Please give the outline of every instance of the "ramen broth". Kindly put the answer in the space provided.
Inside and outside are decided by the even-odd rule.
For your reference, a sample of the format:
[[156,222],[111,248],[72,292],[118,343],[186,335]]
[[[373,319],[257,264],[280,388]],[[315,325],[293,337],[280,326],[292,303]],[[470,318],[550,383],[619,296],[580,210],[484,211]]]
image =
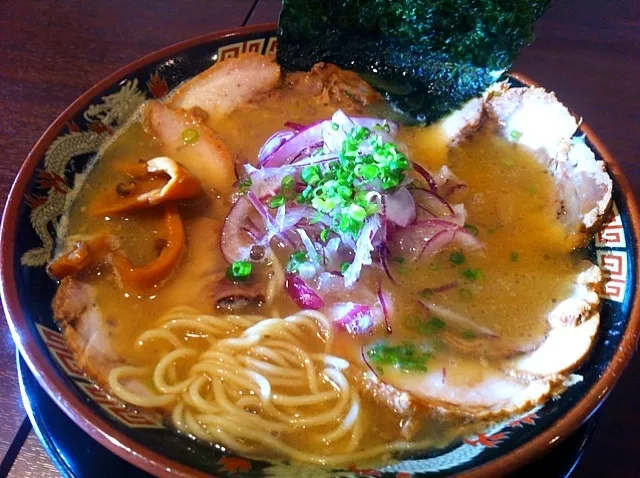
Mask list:
[[[411,262],[397,256],[390,257],[389,266],[397,284],[386,287],[394,307],[389,321],[393,331],[389,337],[382,329],[378,335],[394,342],[422,343],[426,335],[416,327],[416,319],[428,315],[415,298],[431,299],[464,315],[472,316],[476,322],[517,343],[537,341],[547,332],[546,316],[557,301],[569,294],[572,281],[578,271],[573,238],[558,221],[554,204],[555,187],[546,169],[538,163],[530,152],[499,137],[486,127],[460,145],[449,150],[435,128],[402,127],[398,139],[409,159],[433,170],[445,164],[469,187],[463,201],[468,214],[466,221],[485,245],[484,254],[463,254],[453,261],[451,254],[458,250],[450,247],[426,260]],[[207,277],[228,267],[221,254],[219,244],[222,226],[232,204],[231,196],[220,197],[214,190],[196,200],[180,202],[179,209],[186,233],[186,247],[177,269],[165,283],[143,293],[125,292],[105,267],[92,267],[84,277],[96,290],[96,300],[108,324],[111,344],[116,353],[131,365],[152,365],[168,352],[166,344],[154,342],[143,347],[137,346],[136,337],[155,324],[159,316],[175,305],[188,305],[203,313],[216,314]],[[91,215],[89,205],[108,188],[128,178],[120,170],[123,165],[162,156],[160,145],[145,130],[141,122],[133,122],[105,148],[89,173],[84,185],[69,211],[68,237],[84,236],[107,230],[119,238],[121,247],[134,264],[143,264],[157,257],[157,242],[163,238],[162,213],[152,208],[127,214],[96,217]],[[209,120],[211,126],[228,143],[239,163],[253,162],[261,145],[288,120],[305,124],[330,117],[336,108],[314,102],[301,94],[268,96],[260,103],[239,108],[222,121]],[[371,398],[363,397],[362,412],[368,417],[362,448],[398,438],[402,425],[394,413],[375,405]],[[339,332],[334,343],[333,354],[352,360],[359,360],[362,345],[373,342],[375,337],[352,338],[345,332]],[[463,432],[463,428],[432,420],[416,437],[431,437],[434,446],[443,446]],[[242,312],[267,316],[283,316],[296,312],[297,306],[282,292],[271,305],[253,306]],[[207,347],[198,331],[185,331],[181,339],[193,347]],[[361,280],[375,288],[375,282],[385,274],[380,268],[366,268]],[[450,282],[458,286],[439,292],[433,291]],[[302,429],[295,440],[304,447],[305,433]],[[280,262],[287,263],[283,250],[275,249]],[[181,152],[174,160],[181,162]],[[182,366],[190,366],[187,358]]]

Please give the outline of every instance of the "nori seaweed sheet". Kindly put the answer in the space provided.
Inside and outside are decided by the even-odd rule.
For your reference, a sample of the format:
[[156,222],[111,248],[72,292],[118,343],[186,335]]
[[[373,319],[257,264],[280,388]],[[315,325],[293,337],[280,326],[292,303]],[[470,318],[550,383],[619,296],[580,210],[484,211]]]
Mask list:
[[520,50],[532,41],[535,22],[549,6],[551,0],[283,0],[278,29],[278,61],[286,70],[308,70],[315,62],[324,61],[361,73],[398,108],[416,120],[427,124],[436,121],[487,89],[510,66]]

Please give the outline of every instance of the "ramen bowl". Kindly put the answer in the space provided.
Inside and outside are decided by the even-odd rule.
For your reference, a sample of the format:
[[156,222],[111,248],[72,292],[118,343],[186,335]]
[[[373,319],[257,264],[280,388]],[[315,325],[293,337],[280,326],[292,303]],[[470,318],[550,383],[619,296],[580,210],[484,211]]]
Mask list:
[[[137,466],[155,475],[188,476],[337,476],[434,477],[455,474],[471,477],[490,477],[510,472],[547,452],[552,447],[563,441],[597,410],[615,384],[636,348],[640,325],[640,303],[636,294],[639,218],[635,200],[618,164],[588,126],[582,123],[577,134],[584,135],[596,158],[604,161],[614,182],[613,206],[603,226],[587,249],[591,259],[605,272],[606,280],[602,292],[601,331],[588,359],[576,372],[585,378],[555,399],[528,413],[488,426],[482,433],[457,440],[445,448],[417,454],[374,469],[320,469],[311,466],[263,461],[235,455],[175,433],[156,417],[125,406],[89,379],[75,362],[52,315],[51,304],[57,285],[44,268],[54,252],[58,222],[77,177],[99,150],[145,99],[160,99],[180,83],[220,61],[246,52],[273,53],[276,47],[275,26],[266,25],[214,33],[176,44],[137,60],[92,87],[55,120],[34,147],[17,175],[4,212],[1,231],[2,295],[5,312],[14,339],[24,359],[44,389],[74,422],[102,445]],[[513,73],[508,80],[514,86],[534,84],[528,79]]]

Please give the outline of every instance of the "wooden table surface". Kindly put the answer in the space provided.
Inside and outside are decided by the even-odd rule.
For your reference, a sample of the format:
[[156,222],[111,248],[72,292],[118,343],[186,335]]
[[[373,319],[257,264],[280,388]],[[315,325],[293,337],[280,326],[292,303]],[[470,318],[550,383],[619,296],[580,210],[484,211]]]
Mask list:
[[[0,4],[0,197],[4,203],[15,175],[31,147],[52,120],[71,102],[94,83],[138,57],[175,42],[201,34],[242,25],[276,21],[281,0],[99,0],[85,1],[13,0]],[[553,7],[537,25],[537,41],[522,54],[513,69],[528,75],[555,92],[592,126],[622,165],[636,191],[640,191],[640,0],[556,0]],[[573,477],[640,477],[637,461],[640,450],[640,362],[636,356],[601,411],[598,429]],[[59,475],[33,433],[20,400],[13,344],[5,321],[0,319],[0,477],[54,477]]]

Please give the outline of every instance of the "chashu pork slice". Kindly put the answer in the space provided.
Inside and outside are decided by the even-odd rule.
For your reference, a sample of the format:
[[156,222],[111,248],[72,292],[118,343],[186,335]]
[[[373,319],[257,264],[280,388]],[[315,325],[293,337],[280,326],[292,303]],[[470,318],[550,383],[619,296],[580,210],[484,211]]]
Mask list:
[[[146,128],[161,142],[163,153],[184,167],[197,178],[206,190],[224,194],[231,191],[236,180],[234,165],[234,157],[227,145],[213,130],[189,112],[182,110],[175,110],[158,101],[150,101],[144,110]],[[182,134],[188,130],[195,139],[185,142]]]
[[496,365],[474,357],[436,357],[428,363],[428,372],[407,373],[387,367],[379,381],[387,386],[392,386],[410,395],[411,399],[415,406],[429,409],[448,419],[496,419],[531,408],[542,402],[563,389],[564,378],[560,376],[545,377],[531,380],[511,376],[503,371]]
[[[116,353],[112,345],[111,333],[112,321],[106,316],[96,303],[96,294],[93,286],[68,275],[61,282],[52,303],[54,317],[60,326],[68,346],[78,366],[92,379],[105,389],[109,388],[108,377],[110,372],[114,367],[125,365],[125,360]],[[129,390],[142,396],[153,396],[152,392],[138,378],[129,378],[123,383]],[[156,415],[153,411],[145,410],[144,413]]]
[[[370,372],[365,390],[376,396],[393,399],[391,406],[410,418],[416,416],[416,410],[427,408],[448,418],[495,419],[534,407],[563,390],[574,378],[568,374],[583,363],[591,349],[598,331],[599,321],[598,307],[599,301],[598,291],[603,279],[601,269],[585,260],[583,270],[577,276],[570,296],[558,303],[547,315],[549,330],[545,337],[533,347],[517,350],[507,342],[503,344],[501,338],[488,336],[477,339],[479,346],[473,346],[474,340],[463,349],[443,338],[448,347],[446,351],[435,350],[433,359],[427,362],[428,371],[408,373],[396,371],[392,368],[385,368],[384,375],[376,377]],[[394,388],[400,395],[390,393]]]
[[[464,350],[443,338],[448,350],[434,350],[434,356],[427,364],[428,371],[408,373],[397,371],[390,367],[385,368],[383,375],[376,377],[370,372],[365,390],[375,396],[394,400],[389,405],[409,418],[416,416],[416,410],[429,409],[451,419],[469,418],[478,419],[495,419],[532,408],[565,389],[577,377],[568,375],[587,358],[598,332],[599,320],[598,307],[600,299],[597,292],[603,280],[601,269],[585,260],[583,270],[577,276],[570,296],[558,303],[547,315],[549,330],[540,342],[519,351],[498,337],[480,337],[478,347],[468,345]],[[399,395],[390,392],[395,389]]]
[[110,320],[105,317],[96,303],[96,296],[94,288],[89,284],[69,276],[64,278],[61,282],[54,298],[52,305],[54,317],[60,325],[67,343],[79,366],[102,385],[106,385],[106,378],[110,369],[114,366],[122,364],[121,360],[114,350],[111,344]]
[[459,109],[446,116],[437,123],[450,146],[455,146],[479,129],[483,115],[485,99],[485,97],[471,99]]
[[267,56],[256,53],[245,53],[236,58],[230,58],[220,61],[205,71],[178,87],[170,97],[169,104],[172,108],[190,110],[195,107],[202,109],[212,116],[218,117],[228,115],[239,106],[248,102],[256,96],[279,86],[281,79],[281,71],[273,56]]
[[554,94],[537,87],[529,88],[513,88],[491,95],[486,102],[485,107],[489,121],[496,123],[501,133],[508,139],[532,150],[537,160],[549,170],[558,188],[558,216],[570,231],[578,232],[582,231],[591,232],[597,228],[606,212],[611,200],[612,182],[602,161],[597,161],[594,154],[581,138],[572,138],[579,125],[566,107],[559,102]]
[[599,326],[599,319],[598,306],[600,301],[598,291],[603,279],[603,275],[599,268],[585,260],[585,270],[579,274],[575,282],[571,296],[560,302],[549,314],[547,318],[550,328],[543,342],[534,350],[529,353],[513,358],[505,364],[505,368],[518,375],[531,377],[535,378],[567,373],[581,365],[587,357],[596,338]]

